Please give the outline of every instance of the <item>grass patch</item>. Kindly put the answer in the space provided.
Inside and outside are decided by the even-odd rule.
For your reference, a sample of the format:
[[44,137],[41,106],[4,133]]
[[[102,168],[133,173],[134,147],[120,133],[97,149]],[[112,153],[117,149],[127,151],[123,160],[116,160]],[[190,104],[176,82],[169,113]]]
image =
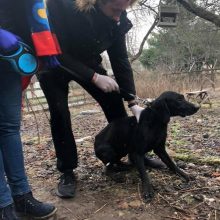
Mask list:
[[216,156],[209,156],[201,158],[201,157],[195,154],[191,153],[175,153],[177,154],[172,157],[176,160],[181,160],[187,162],[191,162],[197,164],[202,164],[205,165],[203,164],[213,165],[211,166],[216,165],[220,165],[220,158]]
[[172,137],[175,137],[173,138],[177,137],[180,131],[180,124],[177,122],[173,123],[171,126],[170,131],[172,135]]
[[220,157],[214,156],[210,156],[200,159],[201,162],[205,164],[214,165],[220,165]]
[[185,153],[186,154],[187,153],[191,154],[192,153],[191,150],[190,150],[186,148],[178,148],[174,150],[176,151],[175,152],[180,154],[184,154]]

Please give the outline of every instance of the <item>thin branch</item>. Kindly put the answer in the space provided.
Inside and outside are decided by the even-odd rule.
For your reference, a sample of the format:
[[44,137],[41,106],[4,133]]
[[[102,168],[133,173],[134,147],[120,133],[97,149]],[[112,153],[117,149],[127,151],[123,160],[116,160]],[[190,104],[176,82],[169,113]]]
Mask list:
[[31,110],[31,111],[33,114],[36,124],[37,132],[38,140],[38,144],[40,144],[40,135],[39,124],[38,123],[36,114],[33,108],[32,107],[31,102],[30,104],[29,100],[27,100],[27,104]]
[[141,3],[140,1],[139,5],[142,6],[146,7],[147,8],[151,11],[152,11],[156,14],[158,14],[158,13],[154,8],[149,5],[144,4],[146,3]]
[[130,61],[131,63],[138,59],[142,53],[144,46],[145,43],[147,39],[157,24],[158,22],[158,17],[156,17],[152,25],[144,37],[140,45],[138,53],[132,57],[131,57]]
[[199,6],[190,0],[177,0],[177,2],[178,2],[186,9],[197,16],[201,17],[202,18],[213,23],[217,26],[220,27],[220,16],[215,14],[216,13],[211,12],[207,10],[202,7]]
[[41,107],[49,123],[50,121],[50,120],[46,112],[46,110],[43,105],[39,99],[39,98],[34,91],[35,90],[31,88],[31,90],[32,98],[34,96]]
[[107,204],[108,203],[105,204],[100,208],[93,213],[95,214],[104,208]]

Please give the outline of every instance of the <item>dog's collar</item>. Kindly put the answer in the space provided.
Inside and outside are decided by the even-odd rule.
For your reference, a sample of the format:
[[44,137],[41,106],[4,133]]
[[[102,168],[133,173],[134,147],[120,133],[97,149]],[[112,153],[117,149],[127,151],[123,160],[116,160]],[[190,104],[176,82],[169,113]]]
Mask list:
[[150,108],[152,103],[155,99],[148,98],[144,99],[145,98],[140,98],[140,97],[131,93],[128,93],[125,89],[121,88],[120,87],[120,92],[125,94],[129,96],[129,97],[134,99],[138,102],[136,103],[140,103],[142,104],[149,108]]
[[135,97],[135,99],[137,102],[142,104],[149,108],[152,106],[152,101],[153,103],[154,99],[148,98],[145,99],[143,98],[138,97],[140,96],[134,95]]

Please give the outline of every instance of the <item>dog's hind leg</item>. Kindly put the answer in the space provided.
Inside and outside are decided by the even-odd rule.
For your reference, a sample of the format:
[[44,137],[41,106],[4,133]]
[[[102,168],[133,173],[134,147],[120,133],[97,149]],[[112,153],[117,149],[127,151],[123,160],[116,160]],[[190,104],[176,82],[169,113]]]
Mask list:
[[106,143],[103,143],[100,145],[95,144],[95,153],[98,158],[106,165],[110,163],[116,163],[117,159],[118,161],[117,155],[115,151],[110,144]]
[[110,144],[106,143],[105,144],[99,145],[95,145],[95,153],[98,158],[105,164],[106,168],[106,170],[113,172],[127,171],[131,169],[132,167],[132,166],[128,164],[121,161],[121,159],[124,155],[123,153],[123,155],[115,151],[113,147]]

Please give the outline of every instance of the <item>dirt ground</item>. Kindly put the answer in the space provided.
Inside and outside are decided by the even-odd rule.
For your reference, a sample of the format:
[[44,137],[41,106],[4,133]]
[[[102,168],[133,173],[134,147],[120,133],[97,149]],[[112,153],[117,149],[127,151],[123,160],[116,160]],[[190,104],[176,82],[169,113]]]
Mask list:
[[[78,182],[77,190],[75,198],[66,200],[56,197],[54,190],[55,190],[58,180],[60,174],[56,171],[56,163],[53,145],[50,133],[49,122],[44,112],[36,114],[37,121],[32,114],[25,114],[23,119],[22,134],[24,145],[25,158],[27,171],[35,196],[41,200],[50,202],[56,205],[58,209],[57,214],[53,219],[64,220],[155,220],[173,219],[190,220],[196,219],[203,220],[220,220],[220,101],[220,94],[216,93],[212,95],[212,109],[208,106],[204,105],[198,113],[190,117],[172,119],[169,125],[169,129],[167,143],[167,148],[170,154],[181,168],[187,172],[196,176],[195,180],[187,184],[178,177],[167,170],[150,170],[150,174],[156,193],[154,200],[148,204],[143,203],[140,196],[140,182],[136,171],[117,174],[117,179],[111,179],[104,174],[103,164],[95,157],[93,147],[94,136],[100,129],[106,125],[106,120],[97,105],[89,106],[82,109],[71,109],[73,130],[77,140],[79,159],[79,166],[76,171]],[[97,111],[92,113],[83,112],[88,109]]]

